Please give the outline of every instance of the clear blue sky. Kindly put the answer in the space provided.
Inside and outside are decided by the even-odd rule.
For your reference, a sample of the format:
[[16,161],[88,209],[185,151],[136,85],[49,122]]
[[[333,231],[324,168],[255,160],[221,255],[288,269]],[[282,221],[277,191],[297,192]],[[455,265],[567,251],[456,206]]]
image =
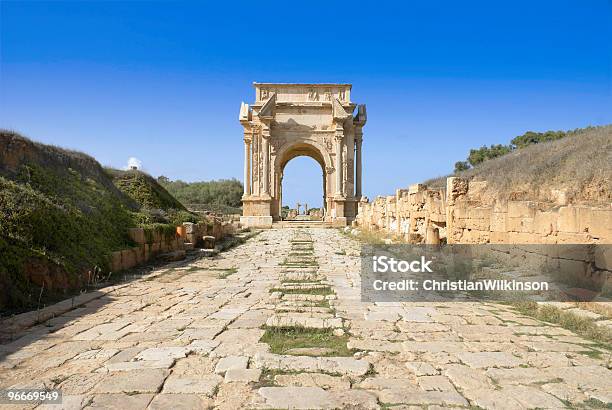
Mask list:
[[[242,176],[242,131],[237,119],[240,101],[253,101],[252,82],[352,82],[354,101],[368,104],[368,123],[364,131],[364,192],[371,197],[451,171],[455,161],[464,159],[468,149],[486,144],[503,143],[528,130],[568,129],[612,122],[612,2],[604,0],[556,1],[495,1],[343,2],[284,2],[80,1],[54,2],[31,1],[1,2],[0,127],[15,129],[36,140],[82,150],[96,157],[102,164],[121,167],[134,155],[151,174],[190,181]],[[307,157],[287,165],[285,202],[321,202],[320,169]]]

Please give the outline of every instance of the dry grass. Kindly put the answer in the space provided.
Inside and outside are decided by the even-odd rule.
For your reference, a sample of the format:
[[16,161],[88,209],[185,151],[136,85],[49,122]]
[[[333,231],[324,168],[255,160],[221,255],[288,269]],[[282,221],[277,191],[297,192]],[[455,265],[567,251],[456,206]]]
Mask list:
[[[540,143],[516,150],[506,155],[486,161],[469,170],[461,172],[455,175],[478,180],[487,180],[488,190],[492,195],[508,198],[521,193],[528,199],[548,201],[552,199],[551,189],[565,189],[571,202],[610,203],[612,199],[612,191],[609,184],[612,179],[612,125],[581,130],[562,139],[550,142]],[[431,187],[444,187],[446,177],[439,177],[424,182]]]
[[572,312],[562,310],[556,307],[547,305],[541,306],[534,302],[519,302],[512,305],[521,313],[549,323],[559,324],[560,326],[588,339],[598,342],[599,346],[607,350],[612,350],[612,331],[606,327],[598,326],[594,320],[579,316]]

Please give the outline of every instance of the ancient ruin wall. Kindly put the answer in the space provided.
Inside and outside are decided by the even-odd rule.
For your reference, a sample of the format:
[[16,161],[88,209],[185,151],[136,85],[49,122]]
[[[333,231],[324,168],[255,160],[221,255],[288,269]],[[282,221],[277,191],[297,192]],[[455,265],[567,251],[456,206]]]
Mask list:
[[422,184],[413,185],[406,189],[398,189],[395,196],[378,197],[372,202],[360,201],[356,225],[367,230],[378,230],[413,243],[437,243],[437,239],[449,243],[498,243],[521,244],[565,244],[612,243],[612,207],[602,208],[533,201],[498,200],[491,204],[484,200],[482,194],[487,182],[472,182],[462,178],[452,177],[447,179],[446,189],[430,189]]

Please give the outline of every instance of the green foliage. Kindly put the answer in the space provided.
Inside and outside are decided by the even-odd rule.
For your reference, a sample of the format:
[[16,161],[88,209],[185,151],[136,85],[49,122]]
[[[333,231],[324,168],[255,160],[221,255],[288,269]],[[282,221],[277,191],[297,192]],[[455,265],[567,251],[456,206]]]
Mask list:
[[483,146],[478,149],[471,149],[467,161],[472,166],[476,166],[484,161],[504,155],[512,151],[512,147],[500,144],[495,145],[488,146]]
[[547,131],[543,133],[529,131],[524,134],[520,136],[518,136],[511,140],[512,146],[518,148],[523,148],[533,144],[544,142],[557,140],[568,136],[568,132],[562,131]]
[[485,161],[505,155],[517,149],[522,149],[532,145],[547,142],[558,140],[569,136],[573,136],[591,130],[598,128],[590,126],[585,128],[568,131],[554,131],[538,132],[528,131],[524,134],[516,137],[512,139],[510,145],[496,144],[498,145],[483,146],[478,149],[471,149],[468,156],[467,161],[459,161],[455,163],[455,173],[462,172],[470,169],[470,165],[473,167]]
[[172,224],[154,223],[153,224],[141,225],[144,231],[145,240],[148,244],[152,244],[155,240],[156,233],[163,241],[168,242],[176,238],[176,225]]
[[455,163],[455,167],[454,171],[455,173],[459,172],[464,171],[470,168],[470,166],[468,162],[466,161],[459,161]]
[[[37,307],[39,294],[45,300],[83,289],[96,274],[108,271],[111,252],[133,245],[127,234],[128,227],[143,226],[150,237],[155,231],[167,240],[176,237],[175,225],[185,222],[197,222],[199,218],[187,210],[150,176],[136,171],[104,170],[96,160],[84,154],[34,142],[15,133],[0,130],[0,309],[9,309],[13,312]],[[48,285],[42,291],[38,285],[44,282]]]
[[124,193],[137,202],[142,207],[150,209],[156,209],[167,210],[172,209],[186,211],[185,207],[152,177],[140,171],[136,170],[123,171],[114,169],[107,168],[106,171],[113,179],[114,184]]
[[241,182],[235,179],[226,179],[203,182],[198,182],[188,183],[180,180],[172,181],[166,177],[160,176],[157,181],[171,194],[181,202],[187,204],[200,204],[223,205],[237,208],[241,206],[241,200],[243,192],[243,187]]
[[62,171],[33,164],[22,167],[15,181],[0,176],[0,236],[4,238],[4,246],[12,250],[0,253],[0,283],[12,282],[10,287],[2,286],[3,293],[0,297],[0,306],[9,306],[16,309],[31,307],[31,294],[36,293],[35,287],[29,280],[27,266],[35,260],[62,277],[60,281],[69,287],[79,287],[79,274],[98,267],[107,267],[110,253],[126,246],[129,241],[126,228],[132,225],[131,211],[123,200],[107,190],[105,186],[95,179],[87,178],[71,169]]

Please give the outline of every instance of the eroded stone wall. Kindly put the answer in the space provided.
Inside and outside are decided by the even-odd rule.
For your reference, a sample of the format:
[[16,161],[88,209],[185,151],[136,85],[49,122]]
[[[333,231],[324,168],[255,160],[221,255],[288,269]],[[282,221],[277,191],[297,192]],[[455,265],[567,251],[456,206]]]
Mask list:
[[378,197],[372,202],[362,201],[359,205],[359,214],[356,220],[357,225],[367,230],[380,230],[412,243],[435,243],[438,236],[442,242],[453,243],[567,244],[612,243],[612,207],[603,208],[532,201],[497,200],[492,203],[481,195],[487,182],[477,182],[455,177],[447,178],[446,189],[431,189],[421,184],[413,185],[406,189],[398,189],[394,196]]

